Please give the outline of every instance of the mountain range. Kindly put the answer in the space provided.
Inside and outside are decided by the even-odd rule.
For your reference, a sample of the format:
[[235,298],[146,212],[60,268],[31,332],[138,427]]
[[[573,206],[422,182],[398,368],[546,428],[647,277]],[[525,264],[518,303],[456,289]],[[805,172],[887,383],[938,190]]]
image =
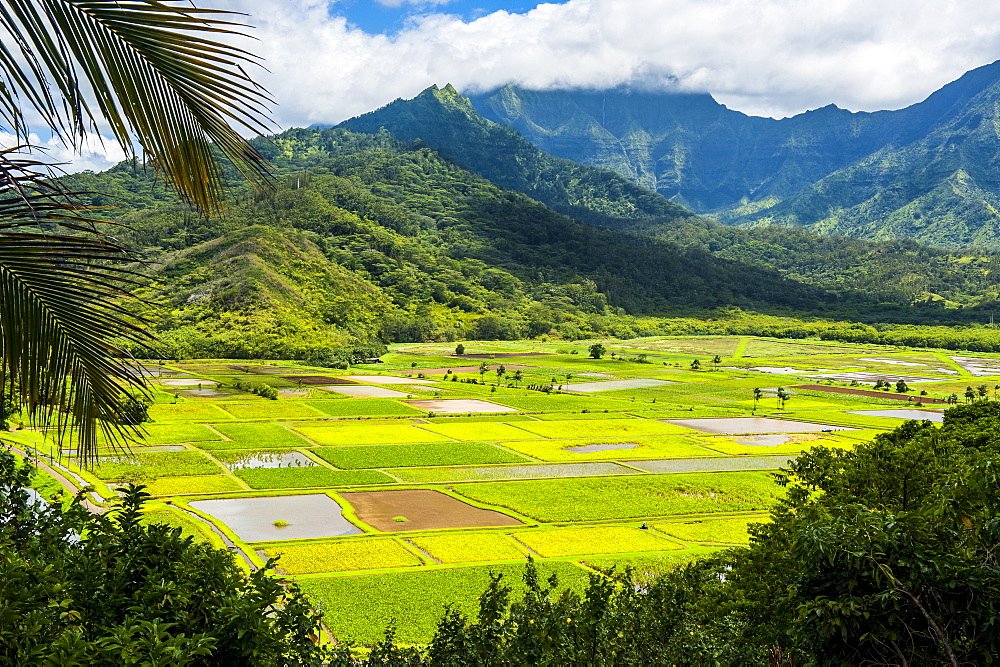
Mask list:
[[[66,177],[68,190],[93,193],[84,202],[102,208],[95,214],[117,218],[122,241],[144,252],[152,282],[142,290],[144,315],[155,322],[166,353],[176,357],[303,358],[320,363],[373,356],[388,342],[538,337],[642,336],[675,331],[662,317],[736,318],[762,335],[806,335],[791,318],[813,317],[866,322],[946,324],[982,321],[984,310],[1000,306],[1000,252],[937,249],[909,240],[873,241],[776,226],[730,227],[698,214],[608,168],[593,167],[545,153],[510,125],[489,120],[451,86],[434,87],[409,100],[401,100],[332,128],[293,129],[255,142],[275,167],[276,187],[259,192],[228,170],[232,204],[226,216],[207,218],[183,204],[155,175],[127,162],[101,174],[84,173]],[[768,316],[746,319],[747,310]]]

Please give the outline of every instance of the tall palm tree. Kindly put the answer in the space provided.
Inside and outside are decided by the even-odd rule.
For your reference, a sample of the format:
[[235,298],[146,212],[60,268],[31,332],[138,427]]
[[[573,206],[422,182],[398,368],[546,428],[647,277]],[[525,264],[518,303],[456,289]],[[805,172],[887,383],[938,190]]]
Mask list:
[[55,426],[60,438],[71,433],[81,459],[94,461],[100,431],[113,444],[123,444],[138,433],[126,417],[126,400],[146,391],[142,373],[125,349],[153,343],[143,321],[131,314],[132,292],[143,276],[125,265],[137,258],[107,233],[108,224],[87,218],[84,208],[52,178],[52,165],[34,157],[27,137],[39,126],[72,148],[80,148],[91,134],[108,133],[134,158],[143,158],[189,203],[212,215],[223,210],[224,184],[216,149],[253,184],[266,184],[270,177],[268,161],[239,134],[267,132],[269,97],[246,73],[243,66],[256,60],[252,54],[218,40],[242,33],[231,12],[196,7],[174,0],[4,0],[0,5],[0,125],[15,136],[19,145],[0,151],[0,391],[14,394],[31,423]]

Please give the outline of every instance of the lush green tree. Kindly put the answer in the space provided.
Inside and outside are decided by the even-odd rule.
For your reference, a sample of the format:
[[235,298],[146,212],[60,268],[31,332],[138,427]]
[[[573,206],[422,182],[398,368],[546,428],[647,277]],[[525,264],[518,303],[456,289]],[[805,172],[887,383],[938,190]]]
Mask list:
[[694,359],[690,364],[690,366],[691,370],[698,371],[701,367],[701,363],[698,359]]
[[[36,122],[68,146],[79,149],[103,123],[126,152],[135,158],[134,146],[187,201],[212,214],[222,210],[224,177],[215,152],[221,152],[231,165],[258,184],[268,180],[267,161],[231,124],[256,133],[266,128],[266,94],[250,80],[242,66],[254,60],[247,52],[218,40],[218,36],[237,34],[227,12],[192,7],[182,2],[150,0],[127,2],[68,0],[12,0],[4,4],[0,24],[4,48],[0,54],[0,126],[14,135],[17,143],[28,143]],[[96,456],[98,432],[119,443],[137,435],[122,397],[143,394],[142,377],[128,360],[128,347],[148,347],[153,340],[133,312],[134,304],[121,304],[142,277],[127,266],[136,256],[83,214],[84,206],[74,192],[51,180],[52,166],[34,157],[30,147],[20,146],[0,150],[0,307],[0,376],[16,381],[18,401],[31,422],[46,423],[59,411],[71,413],[73,420],[55,419],[60,428],[73,421],[79,452],[86,461]]]
[[460,343],[456,344],[455,353],[457,355],[464,355],[465,353],[465,348],[464,344]]
[[79,502],[82,496],[42,506],[27,492],[34,472],[28,463],[19,464],[12,454],[0,451],[0,607],[0,662],[7,664],[107,664],[184,665],[193,664],[294,665],[319,664],[327,655],[317,644],[321,620],[295,586],[269,575],[266,569],[246,574],[237,566],[233,554],[181,536],[181,529],[142,522],[143,486],[128,486],[108,515],[93,515]]
[[756,410],[763,393],[762,389],[756,386],[753,390],[754,411]]
[[589,356],[594,359],[601,359],[607,351],[606,347],[600,343],[595,343],[590,345],[588,349]]
[[512,379],[516,387],[523,379],[523,375],[521,369],[516,369],[512,375]]
[[896,382],[895,389],[897,393],[905,393],[910,390],[904,379],[900,379]]

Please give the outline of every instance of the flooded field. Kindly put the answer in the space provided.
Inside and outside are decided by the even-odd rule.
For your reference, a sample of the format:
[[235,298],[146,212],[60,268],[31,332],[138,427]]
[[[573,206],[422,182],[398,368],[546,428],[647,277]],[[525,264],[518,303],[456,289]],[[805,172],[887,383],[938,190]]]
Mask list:
[[760,417],[739,417],[732,418],[679,419],[663,420],[668,423],[689,428],[706,433],[717,434],[747,434],[790,433],[853,430],[845,427],[789,420]]
[[190,503],[190,507],[213,517],[229,527],[244,541],[258,541],[329,537],[355,534],[363,532],[344,517],[341,506],[327,495],[322,494],[294,495],[296,496],[233,498],[194,501]]
[[847,414],[853,414],[880,417],[886,417],[907,420],[927,420],[938,423],[943,423],[944,419],[943,413],[932,411],[913,409],[903,409],[899,410],[875,410],[853,411],[847,411]]
[[570,392],[587,393],[628,389],[655,387],[671,384],[673,382],[653,379],[625,379],[623,380],[612,380],[596,382],[578,383],[564,385],[563,389]]
[[278,468],[315,466],[318,465],[306,456],[298,452],[281,452],[270,453],[266,452],[256,454],[238,459],[227,464],[229,468],[234,470],[243,469]]

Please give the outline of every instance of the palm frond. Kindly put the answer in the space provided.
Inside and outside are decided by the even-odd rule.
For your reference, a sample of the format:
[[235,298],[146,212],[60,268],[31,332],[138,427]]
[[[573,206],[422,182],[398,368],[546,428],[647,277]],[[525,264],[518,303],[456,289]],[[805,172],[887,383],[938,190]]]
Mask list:
[[267,161],[233,126],[258,134],[270,130],[267,112],[271,98],[248,77],[242,66],[257,60],[251,54],[216,39],[240,33],[243,26],[231,20],[232,12],[198,8],[172,0],[4,0],[0,5],[0,117],[19,137],[26,137],[28,127],[23,109],[32,108],[47,126],[76,147],[104,121],[127,152],[135,142],[186,199],[209,213],[219,212],[223,196],[223,178],[213,153],[213,143],[247,179],[262,185],[271,178]]
[[124,265],[135,257],[100,231],[101,222],[83,217],[71,200],[78,193],[66,192],[40,168],[45,166],[34,159],[18,157],[16,149],[0,150],[0,389],[14,389],[33,426],[53,426],[60,439],[69,432],[76,440],[77,451],[86,464],[95,461],[99,432],[111,445],[123,445],[139,434],[139,429],[123,420],[123,399],[128,396],[139,397],[147,391],[140,371],[122,345],[147,348],[154,339],[127,307],[133,289],[144,281],[142,275]]

